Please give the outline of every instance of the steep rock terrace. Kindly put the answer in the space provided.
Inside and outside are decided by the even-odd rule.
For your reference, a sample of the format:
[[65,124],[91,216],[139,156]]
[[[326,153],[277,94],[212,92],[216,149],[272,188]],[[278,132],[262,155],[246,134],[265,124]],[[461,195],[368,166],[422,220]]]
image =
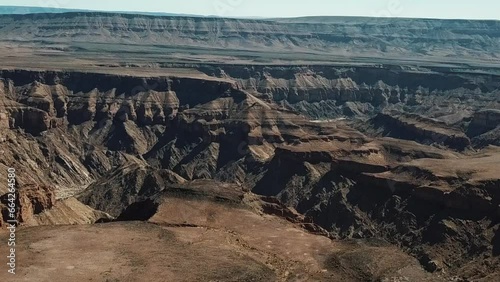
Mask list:
[[466,72],[449,68],[423,68],[382,65],[374,67],[332,66],[259,66],[243,65],[241,66],[199,66],[200,70],[207,74],[236,80],[241,88],[253,93],[262,99],[275,102],[291,108],[313,118],[323,119],[328,118],[369,116],[380,112],[384,109],[395,109],[407,112],[421,114],[435,118],[440,118],[447,123],[455,123],[477,111],[487,108],[500,109],[499,100],[500,76],[484,73]]

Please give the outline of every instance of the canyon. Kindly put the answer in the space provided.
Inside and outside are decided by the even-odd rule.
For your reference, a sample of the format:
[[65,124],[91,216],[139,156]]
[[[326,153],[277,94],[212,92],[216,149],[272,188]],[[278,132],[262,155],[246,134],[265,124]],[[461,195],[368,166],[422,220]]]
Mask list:
[[[315,18],[255,20],[150,16],[77,12],[60,14],[0,15],[1,49],[13,51],[2,55],[0,77],[0,179],[7,179],[7,168],[15,167],[18,192],[19,252],[21,276],[41,281],[137,281],[143,279],[158,281],[244,281],[494,281],[500,274],[500,99],[499,22],[493,21],[425,20],[411,19]],[[0,209],[7,220],[6,186],[0,186]]]

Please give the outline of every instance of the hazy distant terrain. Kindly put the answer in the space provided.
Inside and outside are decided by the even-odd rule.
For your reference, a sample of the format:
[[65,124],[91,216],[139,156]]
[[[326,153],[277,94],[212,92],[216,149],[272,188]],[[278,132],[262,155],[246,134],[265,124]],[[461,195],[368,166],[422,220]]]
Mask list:
[[77,9],[67,9],[57,8],[41,7],[19,6],[0,6],[0,14],[25,14],[46,13],[59,13],[72,12],[85,11],[87,10]]
[[44,61],[48,55],[53,56],[48,64],[56,64],[58,59],[68,55],[74,59],[97,60],[103,63],[130,63],[134,62],[151,64],[170,62],[194,63],[201,62],[227,63],[280,64],[366,63],[373,64],[381,63],[434,65],[464,67],[470,66],[493,67],[500,65],[500,21],[481,21],[339,17],[262,20],[189,17],[155,16],[92,12],[76,12],[27,15],[0,15],[0,31],[2,54],[24,57],[24,52],[41,57],[40,62]]
[[[91,12],[94,10],[82,9],[73,9],[61,8],[41,7],[19,6],[0,6],[0,15],[3,14],[9,15],[10,14],[29,14],[52,13],[59,13],[80,12]],[[137,14],[149,15],[166,16],[181,16],[181,14],[170,13],[154,12],[134,12],[120,11],[120,13]],[[189,15],[192,16],[197,16],[195,15]]]

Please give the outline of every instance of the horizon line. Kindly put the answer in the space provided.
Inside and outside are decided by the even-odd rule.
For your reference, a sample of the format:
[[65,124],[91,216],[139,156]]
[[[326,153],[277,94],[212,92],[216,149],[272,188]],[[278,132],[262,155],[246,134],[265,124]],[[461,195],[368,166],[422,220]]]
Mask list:
[[240,19],[269,20],[290,19],[313,18],[323,18],[327,17],[332,18],[356,18],[379,19],[405,19],[438,20],[480,21],[500,21],[500,19],[488,18],[448,18],[426,17],[402,17],[394,16],[390,17],[382,16],[352,15],[308,15],[273,17],[251,16],[227,16],[195,14],[160,11],[138,11],[116,10],[103,10],[74,8],[63,8],[39,6],[9,5],[0,5],[0,8],[5,7],[18,8],[29,8],[55,10],[61,10],[61,12],[39,12],[17,13],[0,13],[0,15],[23,15],[46,14],[80,13],[103,13],[126,14],[132,14],[161,17],[162,16],[166,17],[170,16],[185,17],[194,17],[217,18]]

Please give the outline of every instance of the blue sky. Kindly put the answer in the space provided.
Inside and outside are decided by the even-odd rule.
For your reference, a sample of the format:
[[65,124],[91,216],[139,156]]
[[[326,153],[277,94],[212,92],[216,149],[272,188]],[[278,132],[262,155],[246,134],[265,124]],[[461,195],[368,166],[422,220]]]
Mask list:
[[500,0],[494,0],[366,0],[243,0],[142,0],[138,1],[124,0],[0,0],[0,5],[34,6],[47,7],[71,8],[114,11],[138,11],[159,12],[225,16],[234,17],[287,17],[321,15],[354,16],[380,16],[403,17],[448,18],[473,19],[500,19]]

